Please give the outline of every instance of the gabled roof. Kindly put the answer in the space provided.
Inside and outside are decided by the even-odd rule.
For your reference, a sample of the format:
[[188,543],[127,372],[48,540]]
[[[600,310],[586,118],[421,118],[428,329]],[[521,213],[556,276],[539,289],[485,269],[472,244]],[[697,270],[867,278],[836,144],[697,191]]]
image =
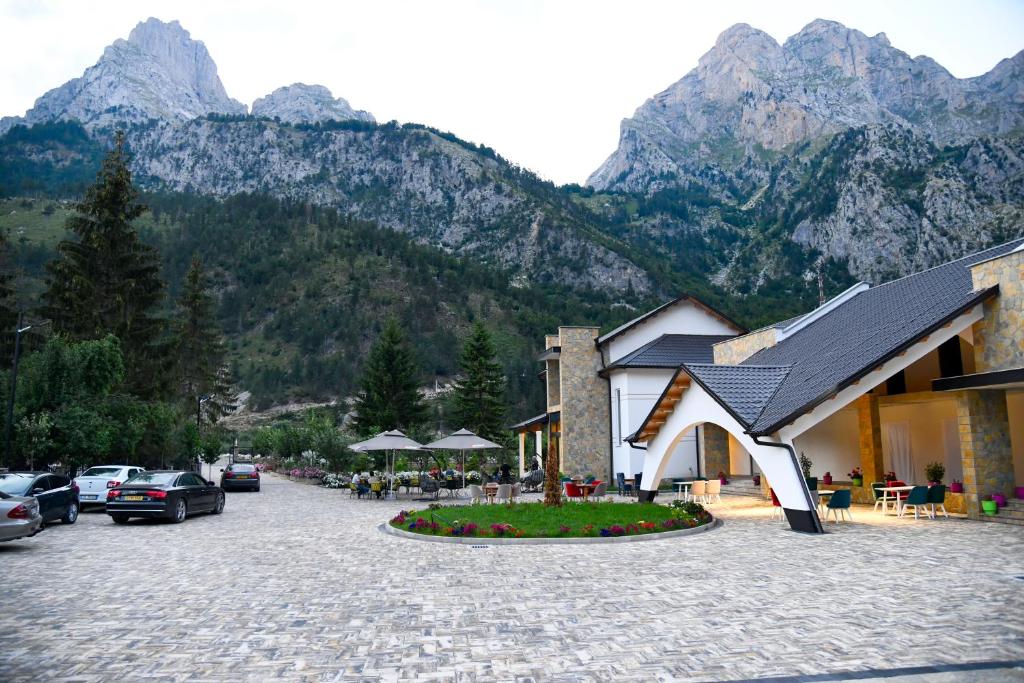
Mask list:
[[663,312],[683,302],[689,302],[736,329],[740,333],[745,333],[746,329],[717,310],[695,298],[685,294],[675,299],[669,301],[599,337],[596,342],[599,347],[649,320]]
[[708,363],[713,362],[713,345],[735,337],[731,335],[709,335],[665,334],[630,353],[611,364],[602,371],[602,375],[611,370],[622,368],[676,368],[685,362]]
[[783,383],[793,366],[737,366],[706,364],[685,364],[682,369],[686,372],[715,398],[747,429],[751,427]]

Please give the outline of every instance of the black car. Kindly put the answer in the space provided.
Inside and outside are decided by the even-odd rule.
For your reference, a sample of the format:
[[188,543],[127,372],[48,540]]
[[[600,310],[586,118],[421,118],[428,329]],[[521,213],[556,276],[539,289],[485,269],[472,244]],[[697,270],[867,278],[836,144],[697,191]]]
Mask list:
[[80,508],[78,487],[66,476],[44,472],[9,472],[0,474],[0,491],[14,496],[30,496],[36,498],[44,523],[59,520],[67,524],[73,524],[77,520]]
[[203,512],[219,514],[223,511],[225,502],[224,491],[213,483],[204,479],[196,473],[187,471],[145,471],[107,492],[106,511],[116,524],[124,524],[132,517],[166,518],[176,523],[183,522],[188,515]]
[[220,486],[226,491],[231,490],[241,490],[260,491],[260,474],[255,465],[248,463],[234,463],[221,470]]

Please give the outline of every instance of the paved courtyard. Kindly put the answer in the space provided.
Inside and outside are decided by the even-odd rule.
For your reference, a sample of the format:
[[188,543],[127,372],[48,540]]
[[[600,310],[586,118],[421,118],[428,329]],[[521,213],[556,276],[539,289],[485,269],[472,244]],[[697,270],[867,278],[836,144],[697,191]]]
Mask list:
[[35,539],[0,545],[0,681],[71,681],[422,680],[649,681],[771,678],[775,680],[837,680],[859,671],[858,678],[910,681],[1024,680],[1024,528],[959,520],[894,521],[855,508],[857,521],[821,538],[794,533],[747,500],[713,506],[725,521],[723,528],[693,537],[603,546],[468,547],[411,541],[381,534],[376,525],[410,502],[357,501],[342,493],[266,476],[261,493],[230,493],[224,515],[193,518],[180,526],[140,521],[117,527],[102,513],[84,513],[73,527],[54,525]]

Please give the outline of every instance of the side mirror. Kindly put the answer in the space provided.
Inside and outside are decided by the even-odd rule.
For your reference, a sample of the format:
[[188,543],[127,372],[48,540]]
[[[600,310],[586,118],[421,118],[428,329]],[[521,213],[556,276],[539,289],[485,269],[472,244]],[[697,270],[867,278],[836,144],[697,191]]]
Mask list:
[[211,480],[210,480],[206,483],[210,486],[216,486],[215,482]]
[[40,494],[45,493],[45,489],[44,489],[40,487],[35,487],[37,488],[32,489],[32,495],[36,495]]
[[218,471],[223,472],[225,471],[224,468],[219,468],[221,469]]

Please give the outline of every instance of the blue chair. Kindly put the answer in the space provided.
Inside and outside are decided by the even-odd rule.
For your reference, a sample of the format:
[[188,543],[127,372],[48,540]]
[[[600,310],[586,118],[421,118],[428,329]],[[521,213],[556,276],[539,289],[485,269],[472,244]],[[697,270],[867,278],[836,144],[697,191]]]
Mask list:
[[634,475],[634,490],[638,496],[642,480],[643,473],[639,472]]
[[939,484],[928,488],[928,504],[930,508],[930,515],[933,519],[937,516],[936,505],[940,507],[944,517],[948,518],[948,514],[944,506],[944,500],[947,486]]
[[834,492],[829,500],[825,514],[825,521],[827,521],[829,513],[832,512],[837,524],[841,517],[848,517],[849,521],[853,521],[850,509],[852,501],[852,495],[850,489],[841,489]]
[[915,486],[901,505],[899,515],[901,518],[906,512],[908,506],[914,506],[914,511],[915,519],[919,519],[918,511],[920,507],[924,506],[926,515],[931,517],[927,507],[929,501],[928,490],[928,486]]
[[626,495],[627,493],[632,494],[634,489],[633,485],[625,482],[625,477],[623,472],[618,472],[616,475],[616,480],[618,491],[620,496]]

